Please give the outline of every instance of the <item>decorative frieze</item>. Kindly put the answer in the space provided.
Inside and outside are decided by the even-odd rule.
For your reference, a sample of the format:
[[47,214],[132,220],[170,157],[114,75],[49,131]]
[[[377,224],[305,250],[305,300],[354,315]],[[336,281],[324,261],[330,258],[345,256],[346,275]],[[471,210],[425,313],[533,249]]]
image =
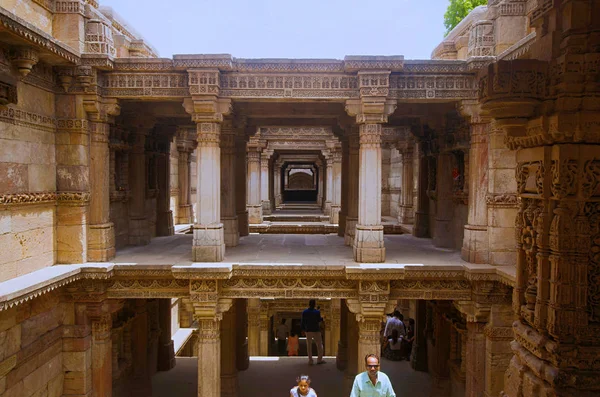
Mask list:
[[7,107],[5,108],[0,108],[0,121],[16,125],[19,125],[31,128],[50,132],[54,132],[56,128],[56,120],[55,118],[26,111],[12,107]]
[[107,297],[116,299],[135,298],[171,298],[188,296],[190,287],[189,280],[169,279],[152,279],[148,280],[140,279],[125,279],[123,280],[115,280],[108,283],[107,290]]
[[190,92],[188,86],[187,75],[180,73],[109,73],[104,82],[105,96],[117,97],[188,97]]
[[390,77],[390,96],[399,99],[455,99],[476,98],[476,87],[474,79],[471,75],[416,75],[392,74]]
[[504,193],[498,194],[488,194],[486,197],[486,203],[489,209],[494,207],[501,208],[517,208],[519,204],[519,199],[516,194]]
[[471,283],[465,280],[392,280],[390,283],[390,299],[410,299],[463,300],[471,300]]

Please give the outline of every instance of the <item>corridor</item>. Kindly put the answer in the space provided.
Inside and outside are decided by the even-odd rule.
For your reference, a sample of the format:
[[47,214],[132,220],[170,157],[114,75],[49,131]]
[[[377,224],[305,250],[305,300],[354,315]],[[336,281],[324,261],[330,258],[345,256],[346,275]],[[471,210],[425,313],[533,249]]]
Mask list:
[[[327,364],[316,366],[307,366],[305,357],[251,357],[250,369],[238,373],[240,397],[289,397],[289,389],[295,385],[295,378],[302,373],[310,376],[312,380],[312,385],[320,397],[345,397],[342,392],[344,373],[336,369],[335,357],[326,357]],[[177,357],[177,364],[171,371],[158,373],[152,378],[153,397],[197,397],[197,357]],[[381,370],[389,376],[398,396],[423,397],[429,396],[431,387],[430,375],[425,372],[418,372],[411,369],[409,362],[405,361],[394,362],[382,358],[382,366]]]

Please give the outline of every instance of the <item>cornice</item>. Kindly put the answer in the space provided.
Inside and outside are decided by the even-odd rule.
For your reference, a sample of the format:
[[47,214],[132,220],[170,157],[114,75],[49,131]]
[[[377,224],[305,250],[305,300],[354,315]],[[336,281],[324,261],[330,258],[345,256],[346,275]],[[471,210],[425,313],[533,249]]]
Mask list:
[[81,60],[78,54],[68,47],[65,46],[58,41],[39,29],[0,6],[0,23],[3,28],[31,43],[38,48],[47,51],[56,55],[70,63],[75,64],[79,64]]

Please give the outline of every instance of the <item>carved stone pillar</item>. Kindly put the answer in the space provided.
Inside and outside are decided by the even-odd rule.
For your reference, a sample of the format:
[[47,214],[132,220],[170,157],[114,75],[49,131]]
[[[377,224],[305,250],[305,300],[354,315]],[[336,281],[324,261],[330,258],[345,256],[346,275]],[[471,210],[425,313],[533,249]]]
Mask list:
[[223,315],[231,306],[231,300],[220,300],[217,302],[208,302],[194,303],[194,317],[198,324],[198,339],[197,346],[198,368],[198,397],[216,397],[221,396],[221,322]]
[[220,146],[221,150],[221,222],[223,223],[225,244],[228,248],[237,246],[239,242],[238,223],[235,198],[237,193],[236,188],[236,164],[235,133],[231,119],[226,119],[222,126]]
[[360,146],[359,156],[360,160],[359,176],[358,219],[353,249],[354,253],[354,260],[358,262],[377,263],[385,261],[385,251],[383,229],[381,222],[381,189],[382,185],[381,170],[382,166],[381,143],[382,124],[362,124],[359,126]]
[[248,191],[247,189],[248,203],[247,205],[249,224],[257,224],[262,223],[262,214],[263,208],[261,202],[261,181],[260,174],[261,176],[260,161],[260,150],[261,149],[249,146],[247,154],[248,162]]
[[318,190],[317,203],[319,207],[324,209],[324,194],[325,196],[324,187],[325,172],[326,174],[325,168],[321,162],[319,161],[317,165],[318,169]]
[[324,154],[326,163],[325,164],[325,194],[324,215],[327,215],[331,217],[331,208],[333,197],[333,169],[332,156],[328,151]]
[[432,389],[431,396],[437,396],[442,397],[450,395],[450,383],[448,362],[450,350],[450,331],[442,314],[448,310],[446,302],[440,306],[439,302],[438,304],[433,304],[431,322],[433,330],[431,330],[427,348],[429,369],[432,379]]
[[355,376],[364,369],[364,355],[361,363],[361,358],[358,352],[359,328],[356,318],[357,316],[349,311],[347,318],[347,345],[346,350],[347,364],[346,369],[344,372],[344,395],[350,395]]
[[282,164],[280,162],[276,162],[274,165],[274,170],[273,175],[274,173],[273,181],[274,185],[275,205],[276,208],[280,206],[282,204],[281,183],[281,168]]
[[339,237],[345,237],[346,231],[346,221],[348,214],[348,181],[349,177],[348,173],[349,163],[349,152],[347,135],[341,139],[342,143],[342,153],[341,176],[341,206],[338,225],[338,233],[337,233]]
[[330,222],[333,224],[339,224],[339,213],[341,209],[341,191],[342,183],[341,185],[342,173],[342,153],[340,149],[338,149],[332,152],[332,185],[331,207],[331,211]]
[[413,183],[414,143],[409,142],[406,147],[402,152],[402,177],[401,200],[398,221],[402,224],[413,224],[414,219],[413,196],[413,188],[414,182]]
[[120,113],[120,109],[116,101],[99,103],[96,97],[90,100],[84,98],[84,106],[88,114],[90,130],[90,203],[89,211],[88,246],[87,256],[89,261],[107,261],[115,256],[115,236],[113,223],[109,221],[110,216],[109,161],[109,144],[110,123],[113,117]]
[[176,141],[179,154],[178,163],[179,202],[176,215],[176,224],[189,224],[193,223],[194,216],[191,201],[191,155],[197,146],[192,132],[183,128],[178,130]]
[[151,387],[149,370],[148,365],[149,325],[146,299],[137,299],[135,302],[135,317],[133,320],[131,335],[132,367],[133,365],[131,390],[133,395],[147,395],[151,394]]
[[340,320],[341,312],[340,314],[341,300],[339,299],[331,299],[331,312],[329,318],[325,319],[326,325],[328,325],[328,329],[326,333],[326,338],[328,342],[326,345],[326,351],[327,355],[334,355],[338,348],[338,344],[340,340]]
[[171,330],[171,299],[159,299],[159,319],[160,331],[158,357],[158,371],[167,371],[175,367],[175,363],[174,344],[172,339]]
[[94,315],[91,316],[92,322],[92,380],[94,395],[112,397],[112,341],[111,334],[112,322],[110,314]]
[[348,138],[349,157],[348,162],[348,196],[347,200],[348,212],[346,220],[346,227],[344,239],[347,246],[353,246],[355,237],[356,225],[358,221],[358,199],[359,177],[359,135],[354,126]]
[[247,176],[248,178],[247,161],[246,142],[245,137],[238,135],[236,137],[236,160],[235,164],[236,168],[235,174],[236,184],[236,193],[235,197],[236,205],[236,213],[238,220],[238,229],[240,237],[247,236],[249,233],[249,226],[247,204]]
[[453,208],[452,193],[453,186],[452,165],[452,154],[445,152],[439,154],[437,164],[436,205],[435,218],[433,228],[433,235],[432,242],[434,246],[445,248],[455,248],[454,237],[451,229],[452,227]]
[[485,383],[485,375],[486,369],[485,365],[486,353],[486,342],[484,332],[485,323],[467,321],[467,328],[466,357],[466,397],[476,397],[484,395]]
[[157,162],[158,195],[157,202],[157,223],[156,232],[157,236],[169,236],[174,234],[173,218],[173,214],[170,208],[170,167],[171,163],[170,154],[170,142],[173,135],[167,132],[167,139],[160,144],[160,148],[161,152],[158,157]]
[[260,298],[250,298],[247,300],[248,324],[248,352],[249,356],[259,356],[260,354],[260,308]]
[[134,134],[135,139],[129,156],[130,164],[129,163],[130,177],[131,197],[129,203],[129,245],[146,245],[150,243],[151,238],[151,234],[146,216],[145,208],[146,186],[147,175],[145,150],[146,136],[146,131],[140,131]]
[[469,153],[469,180],[468,223],[465,227],[461,259],[474,263],[489,263],[489,256],[487,210],[487,205],[486,201],[488,180],[488,143],[490,128],[489,119],[482,118],[479,114],[479,110],[474,105],[469,106],[465,104],[462,112],[470,116],[471,128],[471,143]]
[[[76,106],[77,97],[72,95],[56,95],[56,107],[64,110],[71,109],[69,118],[58,118],[57,123],[55,152],[56,162],[56,187],[59,198],[56,209],[56,263],[85,263],[88,259],[88,233],[90,189],[90,136],[90,128],[83,105]],[[16,96],[16,86],[13,90]],[[60,200],[61,196],[67,200]],[[5,87],[0,83],[1,89]]]
[[271,341],[269,336],[269,320],[268,307],[265,305],[261,305],[260,310],[260,325],[259,323],[260,329],[260,333],[259,356],[269,356],[269,346]]
[[416,304],[415,327],[415,339],[413,343],[413,348],[411,354],[411,367],[417,371],[428,371],[427,343],[426,331],[427,323],[426,315],[427,309],[427,304],[425,300],[417,300]]
[[269,198],[270,184],[269,172],[270,168],[270,159],[273,153],[273,150],[263,150],[260,159],[260,192],[261,198],[262,212],[265,216],[271,214],[271,203]]
[[418,171],[417,196],[417,203],[414,220],[413,235],[416,237],[429,237],[429,198],[427,194],[428,182],[429,166],[427,158],[424,153],[423,148],[424,142],[417,142],[417,152],[419,168]]
[[237,332],[243,331],[236,326],[236,305],[232,305],[231,309],[223,314],[223,318],[221,322],[221,397],[238,397],[239,389],[236,360],[236,350]]
[[248,322],[247,299],[235,299],[236,309],[236,362],[236,367],[238,371],[243,371],[249,368],[248,335]]
[[485,341],[486,345],[485,366],[485,397],[494,397],[499,396],[504,389],[504,378],[511,359],[513,355],[511,347],[511,343],[514,338],[514,334],[512,329],[513,313],[510,305],[493,305],[490,315],[490,320],[484,329]]

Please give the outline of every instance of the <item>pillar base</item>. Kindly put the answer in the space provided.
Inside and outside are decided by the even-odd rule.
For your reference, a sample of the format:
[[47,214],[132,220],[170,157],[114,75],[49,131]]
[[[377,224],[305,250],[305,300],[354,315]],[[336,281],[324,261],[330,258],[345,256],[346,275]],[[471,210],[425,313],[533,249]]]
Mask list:
[[263,200],[261,206],[262,204],[262,211],[263,215],[270,215],[272,211],[271,210],[271,202],[267,200]]
[[138,246],[145,245],[149,245],[151,238],[151,234],[148,226],[148,222],[146,218],[130,218],[129,223],[129,231],[130,229],[129,238],[129,244]]
[[341,210],[341,206],[339,205],[331,205],[330,212],[330,223],[333,224],[339,224],[339,214]]
[[465,225],[464,230],[464,235],[463,246],[461,250],[461,256],[464,261],[472,263],[489,263],[489,257],[488,231],[486,226],[470,225]]
[[174,344],[172,340],[166,344],[159,347],[158,359],[158,363],[157,367],[158,371],[168,371],[175,367],[175,363]]
[[237,215],[236,217],[222,217],[221,220],[223,224],[224,228],[224,239],[226,247],[234,247],[239,244],[238,221]]
[[413,207],[411,204],[410,206],[404,205],[400,205],[398,219],[399,223],[404,224],[413,224],[414,220],[414,214]]
[[429,237],[429,223],[428,214],[417,211],[415,214],[413,232],[413,236],[421,238]]
[[180,205],[177,210],[177,213],[175,219],[175,224],[189,224],[193,223],[193,209],[192,205]]
[[262,205],[249,205],[247,206],[248,214],[248,223],[251,224],[258,224],[262,223]]
[[161,212],[158,215],[157,224],[157,228],[156,232],[157,236],[169,236],[174,235],[173,217],[172,210]]
[[222,223],[215,223],[217,224],[203,225],[194,224],[193,229],[193,244],[192,249],[193,257],[193,261],[198,262],[219,262],[223,260],[225,254],[224,231]]
[[242,212],[238,212],[237,214],[238,224],[238,228],[239,236],[241,237],[250,235],[249,234],[249,233],[248,211],[244,211]]
[[325,205],[323,211],[324,211],[324,215],[331,215],[331,208],[332,204],[331,201],[325,201]]
[[278,207],[282,204],[282,197],[281,195],[277,195],[275,198],[275,206]]
[[450,220],[446,219],[435,219],[434,224],[434,231],[432,240],[432,244],[436,247],[445,248],[455,248],[453,238],[453,234],[451,230],[451,224]]
[[346,219],[346,223],[344,241],[346,246],[353,246],[355,237],[356,225],[359,219],[351,217],[347,217]]
[[88,248],[87,259],[92,262],[105,262],[115,257],[115,239],[114,226],[112,222],[101,224],[89,225],[87,237]]
[[56,230],[56,259],[57,263],[62,264],[83,263],[87,261],[88,257],[87,251],[88,239],[88,234],[87,215],[88,211],[87,206],[80,206],[58,205],[56,211],[56,217],[57,221]]
[[221,397],[238,397],[239,387],[238,378],[237,374],[233,375],[229,375],[227,376],[221,375]]
[[385,261],[385,252],[383,228],[383,225],[367,226],[357,225],[356,226],[356,232],[353,250],[355,261],[365,263],[380,263]]

